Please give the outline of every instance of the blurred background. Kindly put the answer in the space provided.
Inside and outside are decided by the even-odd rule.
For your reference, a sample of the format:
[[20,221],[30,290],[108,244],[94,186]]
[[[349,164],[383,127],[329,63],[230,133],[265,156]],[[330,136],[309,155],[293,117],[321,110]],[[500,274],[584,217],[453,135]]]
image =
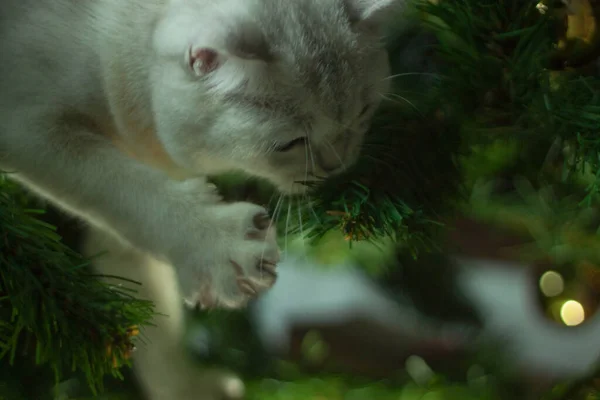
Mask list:
[[[345,174],[314,188],[308,198],[283,199],[264,183],[236,175],[213,178],[227,201],[248,200],[267,205],[278,222],[283,255],[276,287],[242,311],[189,311],[188,347],[200,365],[224,367],[243,376],[248,387],[247,399],[326,400],[600,399],[600,220],[598,196],[600,171],[600,96],[598,22],[600,3],[592,0],[534,1],[492,0],[417,1],[390,29],[388,43],[393,70],[393,87],[375,120],[358,164]],[[9,400],[51,398],[52,371],[31,365],[25,357],[0,370],[0,398]],[[55,399],[138,399],[129,368],[122,368],[125,380],[107,378],[106,392],[93,398],[81,372],[62,377]],[[68,245],[76,249],[82,227],[51,209],[43,220],[55,226]]]

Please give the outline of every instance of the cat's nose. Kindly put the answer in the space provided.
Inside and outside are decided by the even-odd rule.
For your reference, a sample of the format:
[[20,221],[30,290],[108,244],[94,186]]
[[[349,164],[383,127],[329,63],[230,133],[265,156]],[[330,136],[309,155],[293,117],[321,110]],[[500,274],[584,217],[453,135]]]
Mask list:
[[316,152],[315,157],[317,163],[319,168],[327,175],[333,175],[341,172],[345,169],[344,154],[334,147],[334,145],[330,145]]

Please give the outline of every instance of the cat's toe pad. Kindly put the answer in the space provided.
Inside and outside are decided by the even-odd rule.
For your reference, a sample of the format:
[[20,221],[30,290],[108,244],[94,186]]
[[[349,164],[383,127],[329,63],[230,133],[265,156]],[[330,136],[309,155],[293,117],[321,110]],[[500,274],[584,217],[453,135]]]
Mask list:
[[276,263],[269,261],[263,260],[256,265],[256,269],[249,274],[246,274],[241,266],[235,262],[231,260],[236,276],[236,281],[240,292],[250,297],[255,297],[263,290],[272,287],[277,280]]
[[214,247],[220,254],[215,257],[215,261],[222,259],[208,270],[196,299],[202,308],[239,308],[245,306],[249,301],[274,285],[277,279],[277,264],[280,258],[279,249],[277,245],[276,232],[271,219],[264,208],[247,203],[237,203],[228,206],[226,216],[223,209],[220,214],[224,240]]

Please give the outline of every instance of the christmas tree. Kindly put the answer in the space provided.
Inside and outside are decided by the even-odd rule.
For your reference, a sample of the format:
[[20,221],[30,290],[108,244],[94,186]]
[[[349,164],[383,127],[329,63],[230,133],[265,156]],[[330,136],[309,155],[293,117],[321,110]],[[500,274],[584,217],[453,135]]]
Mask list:
[[[393,84],[374,121],[358,162],[343,174],[311,187],[308,197],[282,199],[268,184],[236,175],[213,177],[224,196],[268,205],[279,224],[285,248],[299,242],[315,259],[334,252],[341,258],[355,258],[382,284],[409,295],[425,314],[449,313],[449,303],[464,311],[445,263],[445,253],[456,251],[456,243],[448,238],[467,223],[514,238],[510,248],[502,247],[501,256],[538,266],[547,265],[567,283],[561,295],[541,295],[542,308],[549,319],[561,320],[560,311],[568,300],[587,307],[586,314],[594,312],[591,298],[600,294],[600,220],[598,211],[600,188],[600,32],[600,3],[592,0],[532,1],[504,0],[442,0],[416,1],[410,13],[399,16],[387,35]],[[106,377],[128,374],[129,359],[140,327],[152,319],[152,305],[94,279],[84,259],[64,243],[30,198],[7,179],[0,181],[0,206],[2,255],[0,273],[0,359],[7,366],[0,375],[0,399],[46,398],[54,385],[74,377],[85,383],[89,398],[103,391]],[[396,379],[379,380],[331,375],[265,356],[258,341],[236,337],[236,332],[251,332],[246,313],[213,312],[199,317],[220,341],[220,349],[202,360],[232,367],[247,378],[250,399],[384,399],[391,398],[490,399],[510,398],[500,372],[495,378],[462,384],[432,372],[424,381],[404,372]],[[598,398],[593,375],[559,385],[544,396],[550,399]],[[113,383],[104,395],[106,399],[134,398]],[[323,346],[318,339],[304,346],[309,358]],[[383,251],[365,253],[365,242]],[[34,374],[37,388],[27,387]],[[396,272],[404,271],[398,287]]]

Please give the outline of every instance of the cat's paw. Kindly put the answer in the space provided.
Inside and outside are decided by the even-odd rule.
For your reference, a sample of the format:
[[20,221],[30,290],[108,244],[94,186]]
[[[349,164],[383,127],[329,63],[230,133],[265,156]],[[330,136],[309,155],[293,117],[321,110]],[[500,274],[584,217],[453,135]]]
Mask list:
[[249,203],[240,202],[209,206],[210,221],[214,223],[214,228],[206,238],[203,248],[204,253],[210,252],[210,254],[202,254],[200,258],[209,264],[195,266],[195,279],[182,282],[187,304],[204,308],[237,308],[245,306],[248,301],[271,287],[277,279],[276,267],[280,257],[276,239],[276,231],[266,210],[262,207]]

